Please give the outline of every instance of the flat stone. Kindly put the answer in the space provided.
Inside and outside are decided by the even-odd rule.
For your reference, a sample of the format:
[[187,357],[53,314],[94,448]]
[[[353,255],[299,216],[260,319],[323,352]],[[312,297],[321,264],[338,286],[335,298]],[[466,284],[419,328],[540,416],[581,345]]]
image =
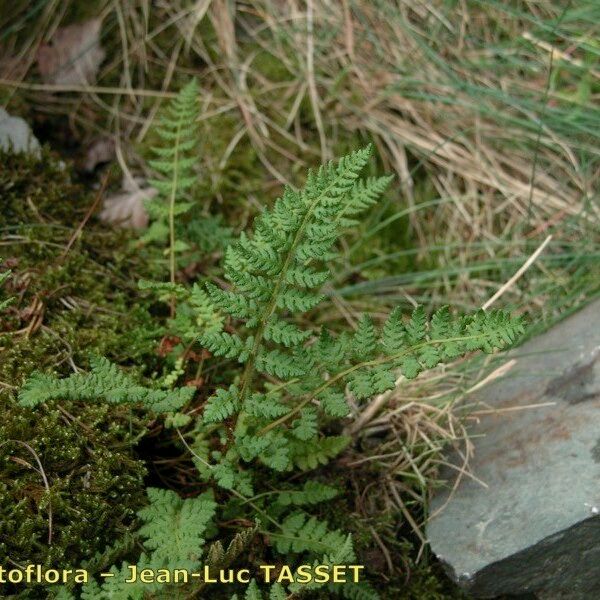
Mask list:
[[[447,487],[433,496],[427,533],[432,548],[453,579],[474,597],[491,598],[505,594],[516,595],[533,594],[546,600],[587,600],[600,597],[600,301],[596,301],[511,353],[515,363],[508,372],[477,392],[478,400],[499,411],[484,415],[478,424],[470,429],[475,450],[470,470],[486,487],[469,477],[463,477],[453,495]],[[551,405],[506,411],[507,408],[547,403]],[[452,483],[456,473],[449,471],[444,476]]]
[[17,153],[31,153],[36,156],[40,156],[40,146],[39,142],[32,132],[28,124],[22,118],[9,115],[4,109],[0,107],[0,149],[10,152]]

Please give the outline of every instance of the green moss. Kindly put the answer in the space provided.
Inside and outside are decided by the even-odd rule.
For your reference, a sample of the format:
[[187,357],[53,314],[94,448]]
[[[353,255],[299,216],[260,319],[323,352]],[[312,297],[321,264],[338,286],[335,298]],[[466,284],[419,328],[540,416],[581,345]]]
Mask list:
[[137,278],[152,277],[155,258],[143,249],[134,249],[129,233],[117,232],[92,218],[78,231],[94,199],[72,180],[71,170],[44,153],[42,160],[8,155],[0,156],[4,168],[0,172],[0,196],[3,202],[0,226],[3,259],[13,272],[3,292],[16,298],[0,315],[0,441],[0,563],[36,563],[61,567],[78,566],[133,527],[135,513],[144,502],[144,464],[136,454],[136,441],[145,431],[145,424],[133,411],[120,407],[59,402],[33,412],[18,407],[15,398],[17,388],[34,369],[68,374],[75,368],[85,368],[90,353],[104,355],[125,366],[144,365],[150,374],[158,359],[154,351],[156,330],[146,304],[138,297]]
[[137,281],[142,277],[153,278],[157,259],[150,249],[134,249],[130,233],[113,229],[92,219],[78,232],[94,199],[72,180],[70,171],[45,153],[42,161],[7,155],[0,157],[6,167],[0,174],[0,195],[3,199],[3,212],[0,216],[3,262],[14,271],[5,291],[17,299],[0,317],[0,344],[3,354],[0,376],[5,383],[18,386],[33,368],[51,368],[66,373],[72,371],[72,365],[85,366],[89,352],[105,355],[116,362],[125,363],[145,358],[151,368],[154,363],[153,340],[156,330],[145,304],[138,298]]
[[[0,439],[4,440],[0,456],[0,555],[2,563],[39,564],[57,567],[79,566],[81,562],[119,537],[132,525],[136,510],[144,501],[143,486],[144,466],[135,456],[128,430],[124,427],[125,417],[102,405],[85,407],[62,404],[35,412],[18,408],[13,403],[5,403],[3,410],[4,419],[0,427]],[[47,485],[39,468],[36,457],[42,466]]]

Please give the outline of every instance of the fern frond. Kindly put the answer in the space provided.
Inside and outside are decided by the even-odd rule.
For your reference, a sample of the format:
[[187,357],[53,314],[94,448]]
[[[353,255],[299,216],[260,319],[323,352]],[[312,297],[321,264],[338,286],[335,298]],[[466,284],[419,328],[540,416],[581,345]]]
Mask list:
[[342,227],[347,227],[356,226],[359,222],[353,218],[363,212],[371,206],[375,204],[384,192],[392,180],[394,176],[385,176],[383,177],[373,177],[358,181],[354,186],[350,194],[344,209],[338,214],[337,219]]
[[244,409],[247,414],[254,417],[266,419],[274,419],[280,417],[289,412],[289,408],[281,403],[278,399],[268,394],[255,393],[246,400],[244,404]]
[[210,494],[206,493],[194,498],[181,499],[174,491],[154,488],[147,488],[150,505],[138,511],[138,515],[144,523],[139,530],[139,534],[144,540],[144,546],[152,552],[151,559],[153,564],[171,568],[193,568],[198,565],[204,544],[204,533],[211,523],[217,506]]
[[247,588],[244,596],[244,600],[264,600],[263,596],[254,578],[250,583]]
[[291,467],[290,456],[290,442],[282,432],[276,431],[270,431],[264,434],[258,435],[246,433],[241,433],[239,429],[236,433],[236,450],[241,458],[244,462],[249,462],[258,457],[266,465],[276,471],[286,471]]
[[283,530],[270,533],[279,553],[284,554],[310,552],[320,555],[327,554],[335,554],[345,543],[347,536],[336,530],[329,530],[327,523],[319,520],[302,512],[298,511],[291,514],[281,524]]
[[[176,262],[176,254],[188,249],[188,245],[176,238],[176,218],[190,210],[194,204],[187,199],[188,191],[198,180],[193,168],[197,162],[196,150],[198,139],[197,119],[199,115],[199,88],[197,80],[193,79],[182,88],[176,98],[170,103],[155,130],[162,144],[152,149],[157,158],[148,162],[159,177],[150,181],[159,193],[147,203],[148,213],[152,222],[151,226],[142,238],[147,242],[161,242],[167,245],[170,280],[170,284],[175,284]],[[175,298],[171,303],[171,317],[175,312]]]
[[311,335],[310,331],[303,331],[294,324],[281,320],[272,316],[265,326],[264,335],[265,340],[272,341],[287,347],[294,347],[304,342]]
[[331,436],[322,438],[315,440],[311,440],[310,444],[305,444],[298,442],[291,445],[292,455],[292,460],[297,467],[302,470],[309,470],[328,463],[330,459],[334,458],[346,448],[350,442],[350,438],[346,436]]
[[193,286],[189,299],[189,303],[193,310],[195,317],[197,331],[208,334],[218,333],[223,329],[224,321],[223,317],[219,313],[207,293],[196,282]]
[[269,600],[287,600],[288,596],[285,591],[282,585],[278,583],[271,586],[269,593]]
[[198,141],[198,132],[196,123],[199,113],[199,85],[193,78],[179,93],[159,120],[159,125],[153,129],[164,144],[151,148],[157,158],[149,161],[150,166],[161,175],[161,179],[152,180],[152,184],[159,190],[159,197],[149,201],[155,216],[167,222],[173,211],[178,211],[180,215],[192,206],[188,203],[182,205],[185,190],[189,189],[196,180],[193,168],[197,161],[195,152]]
[[353,347],[348,335],[344,332],[336,338],[332,337],[327,330],[323,329],[317,342],[311,348],[315,361],[328,370],[336,370],[339,366],[346,358],[348,354],[348,349]]
[[322,409],[325,414],[330,416],[339,418],[348,416],[350,412],[350,409],[347,402],[345,393],[342,391],[338,391],[330,389],[326,389],[319,394],[318,397]]
[[158,282],[142,279],[138,281],[138,288],[145,291],[149,290],[155,293],[157,298],[162,301],[168,300],[173,297],[177,297],[179,299],[187,298],[189,294],[185,287],[177,283],[165,282]]
[[325,283],[330,276],[329,270],[318,271],[313,268],[307,266],[305,267],[296,267],[288,270],[286,276],[286,282],[294,286],[310,289],[318,288]]
[[215,423],[223,421],[236,412],[239,408],[240,404],[238,389],[234,384],[227,389],[218,389],[214,395],[209,398],[204,408],[203,417],[204,422],[209,423]]
[[294,377],[298,377],[305,374],[309,366],[301,362],[294,356],[286,352],[276,349],[268,351],[262,351],[256,356],[255,363],[257,371],[283,379],[289,379]]
[[388,354],[398,353],[406,345],[406,332],[403,321],[402,311],[399,307],[395,307],[389,315],[383,326],[382,343],[385,350]]
[[425,337],[426,332],[427,320],[423,306],[419,306],[414,309],[410,319],[405,325],[407,345],[415,345],[422,341]]
[[232,334],[225,332],[204,332],[199,335],[201,341],[206,347],[217,356],[222,356],[226,358],[235,358],[244,363],[249,354],[248,343],[249,338],[244,342],[241,337],[236,334]]
[[267,466],[276,471],[285,471],[291,469],[290,452],[290,446],[289,442],[283,434],[279,433],[270,432],[269,443],[258,455],[263,463]]
[[65,379],[60,380],[52,376],[36,372],[29,377],[19,392],[19,403],[25,407],[33,407],[52,400],[79,400],[96,402],[100,400],[116,404],[139,404],[156,413],[164,413],[178,410],[188,402],[194,394],[194,389],[189,387],[178,388],[173,390],[162,390],[147,388],[136,383],[115,365],[104,358],[92,357],[90,361],[90,373],[76,373]]
[[206,289],[211,300],[216,308],[227,312],[232,316],[236,318],[249,318],[256,314],[257,308],[256,302],[247,297],[223,290],[210,283],[206,283]]
[[226,462],[222,462],[215,465],[210,473],[219,486],[227,490],[235,490],[244,496],[249,497],[254,494],[252,482],[252,476],[250,472],[246,471],[242,472],[233,464]]
[[378,343],[376,331],[372,321],[368,315],[363,315],[360,320],[352,342],[355,355],[364,359],[371,357],[376,352]]
[[339,492],[336,488],[313,480],[309,480],[304,483],[303,488],[280,492],[277,497],[277,503],[286,506],[298,506],[318,504],[322,502],[327,501],[337,496]]
[[348,388],[358,400],[362,400],[368,398],[374,394],[374,387],[371,375],[373,374],[369,370],[355,371],[348,379]]
[[318,429],[318,415],[315,409],[311,407],[304,407],[299,414],[299,418],[292,423],[292,433],[298,440],[307,441],[312,439],[317,435]]

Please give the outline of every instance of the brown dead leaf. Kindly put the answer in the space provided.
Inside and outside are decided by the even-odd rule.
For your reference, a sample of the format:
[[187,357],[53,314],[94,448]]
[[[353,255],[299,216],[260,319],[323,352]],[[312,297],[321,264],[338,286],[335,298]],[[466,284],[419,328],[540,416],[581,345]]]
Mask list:
[[181,339],[177,336],[171,335],[167,335],[162,338],[156,351],[159,356],[164,357],[171,353],[176,346],[181,343]]
[[93,172],[98,165],[109,162],[115,157],[115,145],[114,140],[108,137],[101,137],[94,140],[88,145],[81,163],[81,167],[84,171],[89,173]]
[[99,37],[102,23],[100,18],[97,18],[57,29],[52,38],[46,43],[40,45],[36,57],[40,74],[45,83],[58,85],[83,85],[95,83],[99,67],[105,56],[105,51],[101,46]]
[[140,182],[134,181],[133,183],[124,177],[123,186],[123,191],[104,199],[103,208],[99,215],[101,221],[126,228],[142,229],[148,226],[148,216],[143,202],[153,197],[159,192],[154,188],[150,187],[142,188]]

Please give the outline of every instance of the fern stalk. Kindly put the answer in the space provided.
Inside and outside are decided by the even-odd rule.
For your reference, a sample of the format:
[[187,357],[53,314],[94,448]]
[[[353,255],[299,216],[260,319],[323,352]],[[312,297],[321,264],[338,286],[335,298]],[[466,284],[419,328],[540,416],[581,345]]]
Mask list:
[[[175,207],[178,187],[179,165],[179,147],[181,136],[181,120],[179,120],[177,127],[176,141],[174,147],[173,170],[173,178],[171,183],[171,187],[169,199],[169,213],[168,217],[169,225],[169,260],[170,282],[173,286],[175,283],[176,265],[175,256],[175,244],[176,240],[175,229]],[[172,294],[170,303],[171,317],[175,316],[175,308],[176,298]]]

